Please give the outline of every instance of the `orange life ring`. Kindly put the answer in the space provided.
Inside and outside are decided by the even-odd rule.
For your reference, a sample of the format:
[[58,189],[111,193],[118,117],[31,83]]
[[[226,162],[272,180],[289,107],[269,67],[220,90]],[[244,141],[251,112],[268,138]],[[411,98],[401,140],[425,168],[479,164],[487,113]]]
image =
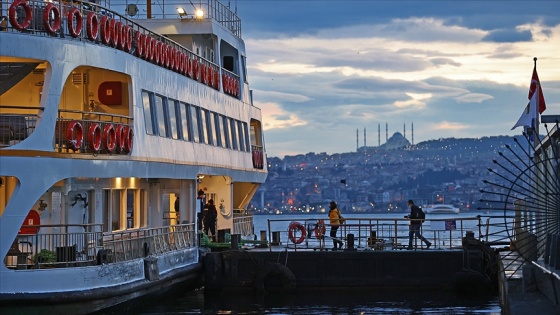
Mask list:
[[318,220],[317,224],[314,230],[314,233],[317,239],[322,239],[324,236],[326,232],[326,228],[324,220],[320,219],[322,220]]
[[87,16],[86,25],[86,30],[87,36],[90,41],[94,41],[97,40],[99,29],[99,21],[97,16],[94,12],[90,12]]
[[123,25],[122,22],[118,22],[115,24],[114,33],[114,46],[121,50],[125,48],[124,47],[126,43],[126,36],[124,33],[125,30]]
[[66,131],[66,135],[67,143],[68,147],[74,151],[76,151],[80,149],[83,141],[83,129],[81,124],[77,121],[71,121],[68,125]]
[[[83,20],[82,16],[78,8],[73,8],[69,11],[68,16],[68,30],[71,36],[75,38],[81,35],[83,24],[82,25]],[[76,21],[75,20],[76,24],[74,27],[74,18]]]
[[125,144],[126,138],[124,132],[124,127],[122,124],[118,124],[116,128],[115,127],[116,139],[116,149],[118,153],[124,153],[125,149]]
[[99,151],[101,147],[101,127],[96,123],[92,123],[89,129],[88,134],[87,141],[88,139],[88,147],[95,153],[99,152]]
[[153,59],[154,64],[159,64],[161,55],[161,42],[158,40],[152,40],[152,50],[153,56],[152,61]]
[[[298,244],[302,243],[306,236],[306,230],[304,226],[298,222],[291,222],[288,229],[289,238],[294,244]],[[298,231],[302,234],[297,238],[296,239],[296,234]]]
[[101,40],[103,44],[107,45],[110,43],[111,39],[112,32],[111,23],[112,20],[107,17],[108,16],[103,16],[101,20],[100,26]]
[[[43,20],[44,26],[47,32],[52,35],[56,34],[60,28],[61,23],[60,12],[57,6],[53,3],[49,3],[46,7],[43,13]],[[53,12],[54,16],[54,21],[52,25],[51,25],[50,21],[50,17],[51,11]]]
[[[10,24],[16,29],[21,31],[26,29],[30,26],[32,17],[32,11],[31,7],[27,1],[23,0],[15,0],[11,5],[9,9],[9,16]],[[17,9],[21,5],[25,11],[25,18],[22,24],[19,24],[17,14]]]
[[128,154],[129,153],[132,151],[133,145],[133,131],[132,127],[128,126],[125,126],[123,131],[125,139],[124,148],[124,153]]
[[113,124],[106,124],[103,131],[102,140],[103,147],[107,152],[111,153],[115,150],[116,144],[116,133]]
[[136,31],[135,35],[136,49],[136,56],[137,56],[143,59],[145,58],[145,49],[144,45],[145,39],[145,35],[140,33],[139,31]]

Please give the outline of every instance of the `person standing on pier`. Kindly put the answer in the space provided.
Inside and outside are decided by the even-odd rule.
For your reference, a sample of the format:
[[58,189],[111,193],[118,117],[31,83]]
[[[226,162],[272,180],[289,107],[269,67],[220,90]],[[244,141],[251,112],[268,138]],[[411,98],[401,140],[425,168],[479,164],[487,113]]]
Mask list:
[[428,250],[432,244],[424,237],[422,235],[420,231],[421,230],[421,226],[423,222],[422,218],[420,215],[422,210],[418,206],[414,204],[413,200],[408,200],[407,204],[411,211],[409,216],[406,216],[406,218],[410,219],[409,234],[409,243],[407,249],[410,250],[412,249],[412,244],[414,235],[421,239],[426,245]]
[[343,220],[339,210],[335,201],[331,201],[329,205],[330,210],[329,213],[330,224],[331,226],[330,232],[330,236],[333,240],[333,244],[334,246],[332,250],[343,249],[343,242],[339,240],[336,238],[338,229],[340,224],[343,224]]
[[206,205],[205,205],[203,222],[204,220],[204,232],[207,236],[208,234],[209,230],[212,235],[212,238],[213,242],[217,242],[216,233],[217,211],[217,210],[212,199],[209,199]]

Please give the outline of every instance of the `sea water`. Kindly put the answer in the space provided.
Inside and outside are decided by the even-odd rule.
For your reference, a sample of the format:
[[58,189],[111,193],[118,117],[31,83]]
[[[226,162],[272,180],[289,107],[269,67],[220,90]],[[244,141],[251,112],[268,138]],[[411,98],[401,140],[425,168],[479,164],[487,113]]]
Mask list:
[[[279,315],[283,314],[300,315],[325,314],[359,314],[473,314],[496,315],[502,314],[498,296],[457,296],[451,293],[425,290],[387,290],[335,288],[318,288],[294,294],[275,294],[257,295],[250,292],[241,293],[207,292],[203,289],[184,291],[177,290],[154,298],[144,298],[120,307],[102,312],[108,314],[268,314]],[[254,218],[255,234],[268,229],[268,220],[288,218],[303,221],[307,218],[322,218],[321,215],[298,215],[294,216],[276,215],[256,215]],[[346,217],[380,217],[380,214],[353,214]],[[405,213],[397,214],[383,214],[382,217],[402,218]],[[459,217],[473,217],[477,214],[462,213]]]

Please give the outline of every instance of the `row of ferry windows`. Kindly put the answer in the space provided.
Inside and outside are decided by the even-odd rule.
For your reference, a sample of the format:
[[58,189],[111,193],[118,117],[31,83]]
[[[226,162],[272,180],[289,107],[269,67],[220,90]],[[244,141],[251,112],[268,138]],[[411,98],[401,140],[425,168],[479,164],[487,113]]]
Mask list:
[[169,138],[208,144],[225,148],[250,152],[248,129],[247,123],[216,113],[200,107],[164,97],[148,91],[142,91],[143,105],[146,129],[148,134]]

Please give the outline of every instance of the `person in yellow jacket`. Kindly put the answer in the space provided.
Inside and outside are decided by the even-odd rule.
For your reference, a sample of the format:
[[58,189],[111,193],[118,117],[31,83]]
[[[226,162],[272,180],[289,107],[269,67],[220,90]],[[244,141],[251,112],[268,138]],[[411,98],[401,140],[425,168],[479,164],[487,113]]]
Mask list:
[[337,231],[339,227],[339,225],[344,223],[343,217],[342,217],[335,201],[331,201],[329,205],[330,210],[329,213],[330,224],[331,226],[330,232],[330,236],[333,240],[333,244],[334,246],[331,250],[343,249],[343,242],[339,240],[336,239]]

